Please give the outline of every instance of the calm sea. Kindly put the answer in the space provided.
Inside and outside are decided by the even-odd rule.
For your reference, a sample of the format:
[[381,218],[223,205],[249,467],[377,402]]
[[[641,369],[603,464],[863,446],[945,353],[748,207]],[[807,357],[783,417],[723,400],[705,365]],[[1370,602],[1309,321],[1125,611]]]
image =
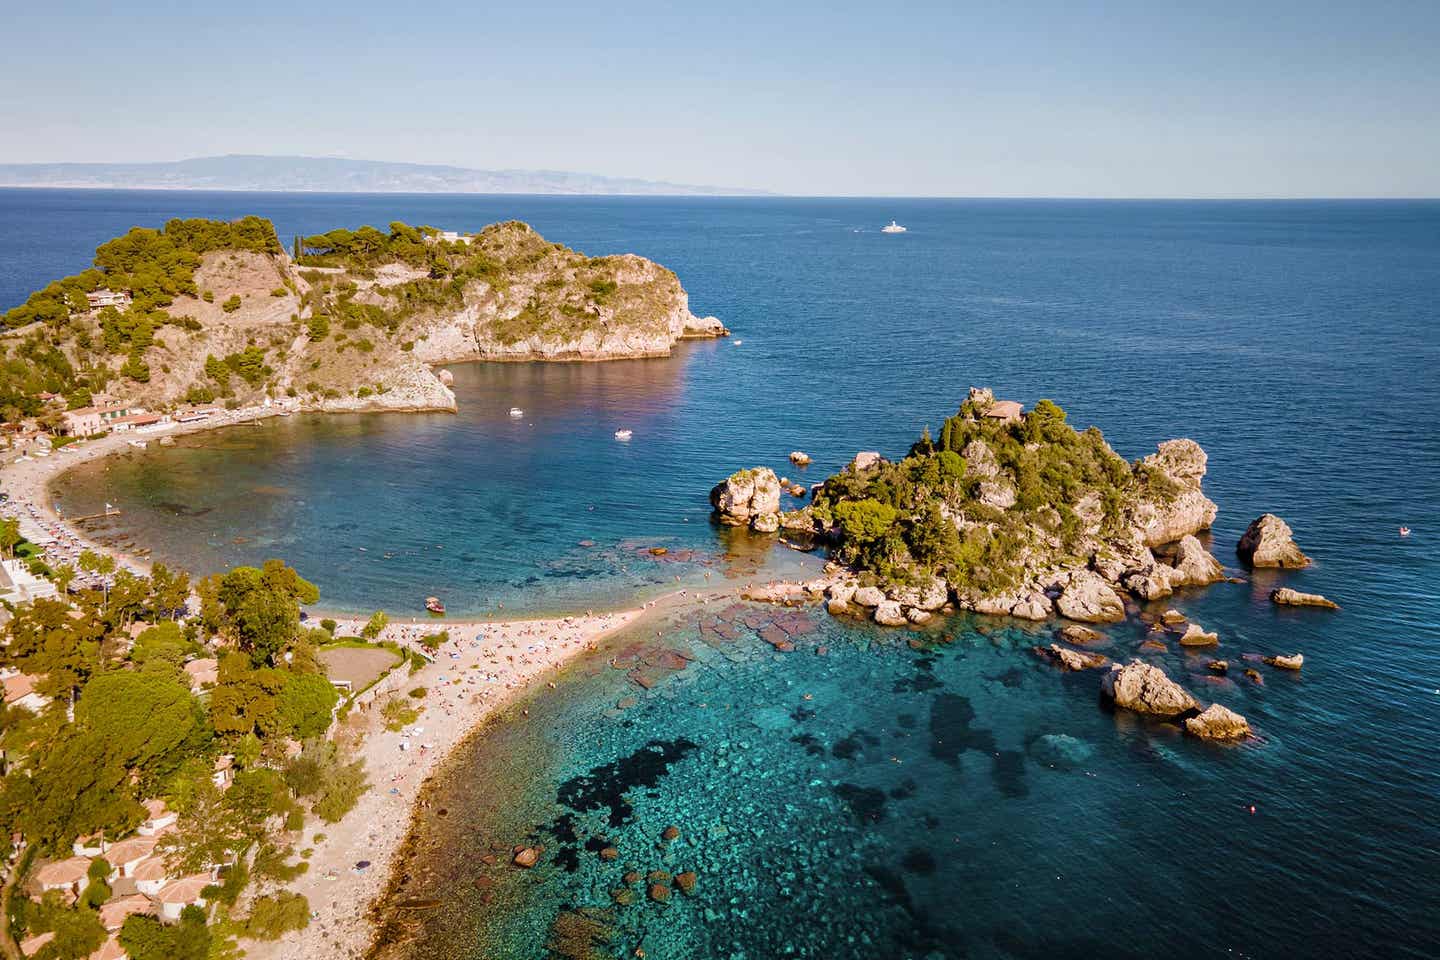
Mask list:
[[[529,704],[531,717],[479,739],[440,791],[455,816],[432,833],[452,854],[413,881],[459,905],[429,923],[416,955],[541,957],[557,915],[607,903],[625,865],[699,872],[695,897],[613,909],[614,953],[655,957],[1436,956],[1440,949],[1440,763],[1432,738],[1440,712],[1440,564],[1432,548],[1440,529],[1440,202],[1122,202],[554,198],[0,191],[0,304],[12,304],[52,275],[84,268],[96,243],[128,227],[178,216],[267,215],[283,235],[399,219],[463,230],[514,217],[585,253],[640,252],[676,270],[699,312],[722,317],[735,339],[683,346],[672,359],[596,365],[455,367],[459,415],[288,419],[133,454],[72,473],[57,492],[72,511],[110,499],[125,512],[108,534],[200,571],[282,555],[319,584],[330,606],[412,613],[429,593],[466,612],[567,610],[618,605],[675,584],[755,576],[757,544],[721,534],[707,523],[707,488],[735,467],[765,463],[796,477],[785,455],[802,448],[817,460],[801,479],[819,479],[863,448],[899,454],[925,424],[937,427],[973,383],[1029,404],[1050,396],[1132,459],[1167,437],[1192,436],[1211,454],[1207,490],[1221,507],[1213,549],[1226,562],[1245,523],[1264,510],[1285,516],[1315,567],[1179,597],[1173,603],[1222,636],[1221,656],[1304,651],[1304,673],[1209,683],[1202,662],[1173,651],[1153,658],[1198,693],[1246,713],[1261,736],[1245,748],[1214,749],[1099,707],[1094,675],[1059,676],[1034,661],[1026,628],[958,619],[942,630],[949,643],[827,621],[796,625],[800,651],[777,657],[755,634],[775,611],[730,611],[723,643],[689,616],[657,641],[696,656],[694,665],[646,692],[599,661]],[[557,856],[533,872],[485,867],[479,846],[532,836]],[[1340,613],[1275,611],[1264,594],[1279,581],[1337,598]],[[585,846],[603,838],[622,849],[619,863],[601,863]],[[1117,628],[1109,653],[1128,657],[1140,636]],[[684,836],[662,851],[654,837],[672,821]],[[911,229],[898,237],[877,232],[892,216]]]

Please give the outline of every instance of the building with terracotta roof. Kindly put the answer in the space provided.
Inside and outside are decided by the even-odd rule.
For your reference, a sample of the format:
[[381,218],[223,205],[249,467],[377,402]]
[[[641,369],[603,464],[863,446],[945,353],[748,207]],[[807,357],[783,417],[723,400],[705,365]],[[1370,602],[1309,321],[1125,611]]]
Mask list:
[[40,893],[58,890],[78,895],[82,886],[86,883],[91,860],[85,857],[73,857],[63,860],[50,862],[36,870],[34,882]]
[[129,876],[140,893],[153,897],[170,882],[171,871],[166,865],[163,857],[152,856],[133,866]]
[[138,828],[137,832],[143,836],[150,837],[162,833],[174,825],[179,818],[174,812],[169,811],[164,801],[159,799],[153,799],[145,802],[147,817]]
[[19,673],[14,673],[3,678],[4,702],[6,706],[16,706],[37,713],[50,703],[50,698],[36,692],[35,687],[40,677]]
[[112,935],[105,943],[87,958],[87,960],[127,960],[129,955],[119,943],[117,938]]
[[112,845],[106,855],[106,859],[118,873],[119,877],[129,877],[139,864],[153,855],[158,838],[154,836],[135,836],[118,842]]
[[155,906],[148,897],[138,893],[111,900],[101,906],[98,911],[100,920],[105,929],[112,932],[120,929],[126,919],[131,915],[155,913]]
[[179,919],[182,911],[186,906],[194,905],[204,907],[206,902],[202,895],[203,890],[214,883],[214,879],[208,872],[188,876],[172,882],[163,887],[156,896],[161,908],[161,917],[174,921]]
[[1023,406],[1019,402],[1008,400],[997,400],[992,403],[982,416],[987,418],[999,420],[1003,422],[1017,422],[1021,417]]
[[30,937],[24,940],[19,944],[22,954],[28,957],[33,956],[37,953],[54,938],[55,934],[49,931]]

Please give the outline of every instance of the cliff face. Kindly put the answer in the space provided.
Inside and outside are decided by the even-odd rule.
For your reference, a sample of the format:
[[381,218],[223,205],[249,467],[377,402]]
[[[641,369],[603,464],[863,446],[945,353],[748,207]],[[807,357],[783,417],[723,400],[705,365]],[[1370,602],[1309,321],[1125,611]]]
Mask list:
[[[692,315],[686,293],[672,271],[634,255],[592,258],[545,240],[523,222],[498,223],[468,238],[446,238],[431,230],[392,224],[390,234],[367,228],[309,237],[298,262],[284,253],[268,222],[248,217],[243,226],[202,221],[171,222],[164,231],[143,231],[139,241],[123,238],[97,251],[97,269],[55,283],[9,321],[60,346],[73,370],[67,383],[39,377],[32,389],[63,393],[86,388],[157,410],[183,402],[251,404],[265,397],[294,398],[304,407],[330,411],[455,409],[455,397],[433,366],[471,360],[597,360],[665,356],[681,338],[726,336],[720,321]],[[123,282],[134,289],[134,302],[107,309],[88,309],[84,294]],[[125,277],[105,264],[123,263]],[[120,254],[105,253],[123,242]]]
[[947,597],[957,608],[1037,620],[1058,615],[1080,621],[1105,622],[1124,618],[1127,596],[1153,601],[1180,587],[1210,583],[1223,577],[1223,569],[1193,535],[1211,525],[1217,508],[1201,491],[1207,456],[1192,440],[1162,442],[1156,453],[1130,465],[1093,429],[1075,432],[1057,406],[1044,400],[1026,415],[996,402],[988,390],[975,390],[938,439],[925,436],[897,463],[864,454],[816,490],[811,505],[768,519],[758,516],[758,499],[718,495],[744,487],[731,477],[711,498],[723,522],[744,523],[759,531],[777,527],[809,533],[833,544],[836,557],[908,611],[927,608],[912,601],[916,592]]

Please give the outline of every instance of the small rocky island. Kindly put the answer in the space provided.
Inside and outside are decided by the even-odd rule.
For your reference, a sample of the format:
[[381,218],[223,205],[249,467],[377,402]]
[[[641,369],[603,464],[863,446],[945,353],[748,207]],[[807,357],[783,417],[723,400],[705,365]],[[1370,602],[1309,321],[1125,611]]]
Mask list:
[[[864,450],[844,469],[811,489],[785,484],[767,466],[737,471],[712,489],[710,499],[719,523],[828,546],[832,558],[823,577],[804,583],[769,583],[745,593],[752,600],[795,605],[821,600],[835,616],[865,616],[884,626],[922,625],[939,614],[963,611],[1035,621],[1061,618],[1072,622],[1055,631],[1056,642],[1033,651],[1062,671],[1103,670],[1099,692],[1116,707],[1181,725],[1187,734],[1212,741],[1239,741],[1252,735],[1247,719],[1219,704],[1204,705],[1157,666],[1137,658],[1119,664],[1085,646],[1106,641],[1105,635],[1080,623],[1115,623],[1134,615],[1149,626],[1138,653],[1164,652],[1170,639],[1187,649],[1217,647],[1221,639],[1175,610],[1143,613],[1140,604],[1227,579],[1225,569],[1195,535],[1210,529],[1218,508],[1201,490],[1208,460],[1201,446],[1186,438],[1161,442],[1156,452],[1132,463],[1118,456],[1095,427],[1077,432],[1057,405],[1044,399],[1028,412],[1013,401],[996,400],[991,390],[973,387],[956,415],[946,420],[938,439],[926,432],[898,462]],[[1251,524],[1237,551],[1249,566],[1297,567],[1308,564],[1283,520],[1267,513]],[[1271,593],[1276,605],[1335,607],[1323,597],[1282,588]],[[1299,653],[1251,658],[1281,670],[1300,671],[1304,658]],[[783,496],[801,499],[809,492],[811,502],[797,510],[782,509]],[[1212,658],[1210,673],[1225,674],[1228,662]],[[1246,668],[1245,677],[1260,683],[1259,673]]]
[[1117,455],[1096,428],[1076,432],[1059,406],[1044,400],[1026,414],[1017,403],[996,400],[990,390],[976,388],[937,437],[925,435],[897,462],[867,451],[815,489],[811,503],[799,510],[781,511],[781,485],[771,469],[761,467],[733,474],[711,492],[718,521],[767,533],[781,529],[829,543],[842,568],[826,591],[832,613],[862,606],[881,623],[921,622],[944,607],[1039,621],[1059,616],[1082,622],[1113,622],[1125,618],[1127,594],[1145,600],[1161,599],[1181,587],[1206,585],[1225,578],[1223,567],[1194,535],[1209,528],[1218,508],[1200,489],[1208,458],[1199,445],[1185,438],[1160,443],[1157,452],[1132,464]]

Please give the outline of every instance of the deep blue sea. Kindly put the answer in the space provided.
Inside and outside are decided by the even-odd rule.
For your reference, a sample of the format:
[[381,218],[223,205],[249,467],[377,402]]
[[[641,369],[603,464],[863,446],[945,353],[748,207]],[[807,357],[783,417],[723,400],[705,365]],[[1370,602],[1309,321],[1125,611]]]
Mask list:
[[[696,896],[610,909],[613,955],[659,957],[1440,956],[1440,560],[1440,202],[1156,202],[559,198],[0,191],[0,304],[11,305],[49,277],[85,267],[95,244],[131,226],[178,216],[270,216],[282,236],[398,219],[463,230],[514,217],[585,253],[639,252],[677,271],[697,313],[718,315],[735,333],[730,341],[684,345],[671,359],[594,365],[466,365],[455,368],[459,415],[290,418],[139,452],[73,474],[57,491],[67,509],[112,500],[125,511],[109,535],[200,571],[282,555],[319,584],[329,606],[413,614],[428,593],[467,613],[616,607],[675,585],[753,578],[766,547],[708,524],[707,489],[735,467],[765,464],[811,482],[866,448],[894,454],[953,411],[973,383],[1028,404],[1049,396],[1133,459],[1168,437],[1191,436],[1211,455],[1207,491],[1221,506],[1212,548],[1228,564],[1245,523],[1266,510],[1286,518],[1315,567],[1179,596],[1170,602],[1222,637],[1219,656],[1304,651],[1304,672],[1214,682],[1180,649],[1150,656],[1199,695],[1245,713],[1259,737],[1241,748],[1213,748],[1100,706],[1095,674],[1058,675],[1028,653],[1043,628],[962,618],[920,635],[814,619],[795,628],[798,652],[779,656],[757,636],[779,612],[744,608],[726,613],[723,643],[701,613],[680,616],[649,641],[697,659],[647,692],[597,658],[472,745],[436,792],[453,817],[432,832],[452,855],[429,859],[414,881],[453,905],[426,925],[416,956],[543,958],[558,915],[606,904],[625,867],[698,871]],[[482,864],[480,847],[535,837],[551,854],[534,872]],[[1339,613],[1275,610],[1265,595],[1278,582],[1335,597]],[[1121,660],[1137,650],[1139,630],[1117,627],[1106,652]],[[621,861],[602,864],[586,846],[602,839],[621,848]],[[796,448],[816,458],[802,475],[784,460]],[[673,822],[683,839],[661,850],[655,836]],[[897,237],[877,232],[892,216],[910,229]]]

